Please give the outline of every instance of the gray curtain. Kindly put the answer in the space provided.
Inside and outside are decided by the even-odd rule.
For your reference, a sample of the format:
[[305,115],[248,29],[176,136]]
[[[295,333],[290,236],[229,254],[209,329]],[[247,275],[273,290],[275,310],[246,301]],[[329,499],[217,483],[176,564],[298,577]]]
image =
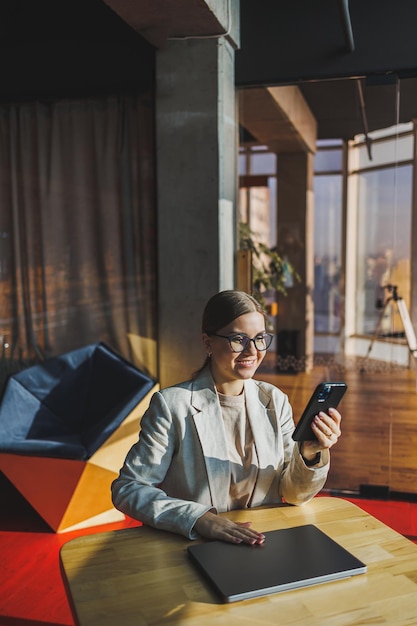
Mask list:
[[153,101],[150,94],[47,102],[33,102],[0,106],[0,331],[3,371],[18,361],[26,363],[65,352],[99,340],[103,341],[154,376],[156,367],[155,346],[155,263],[154,156]]

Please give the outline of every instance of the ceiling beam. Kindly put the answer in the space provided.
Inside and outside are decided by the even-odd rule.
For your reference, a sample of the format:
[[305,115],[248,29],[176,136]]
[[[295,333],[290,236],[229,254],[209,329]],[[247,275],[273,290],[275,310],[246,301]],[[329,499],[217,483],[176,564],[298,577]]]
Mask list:
[[283,153],[304,151],[313,153],[316,151],[317,123],[299,89],[293,86],[245,89],[239,91],[239,117],[241,125],[261,144],[267,145],[275,153]]
[[235,0],[230,1],[226,0],[103,0],[106,4],[137,32],[150,43],[158,48],[164,47],[169,38],[217,37],[229,35],[231,30],[231,20],[237,22],[235,13],[236,5]]

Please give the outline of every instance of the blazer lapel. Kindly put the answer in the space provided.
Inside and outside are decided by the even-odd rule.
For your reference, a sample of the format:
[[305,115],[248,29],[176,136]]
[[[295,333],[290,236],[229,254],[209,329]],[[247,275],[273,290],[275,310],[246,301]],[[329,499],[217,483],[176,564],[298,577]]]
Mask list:
[[230,476],[230,469],[224,424],[216,391],[210,373],[206,371],[194,380],[191,402],[196,411],[193,418],[204,456],[208,480],[213,506],[220,512],[226,511],[228,507]]

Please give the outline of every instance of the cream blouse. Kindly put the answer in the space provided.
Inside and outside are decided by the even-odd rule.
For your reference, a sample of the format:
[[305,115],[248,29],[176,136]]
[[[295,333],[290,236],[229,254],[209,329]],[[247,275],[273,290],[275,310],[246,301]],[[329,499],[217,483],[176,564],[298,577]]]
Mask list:
[[233,396],[228,396],[218,393],[224,422],[231,470],[229,496],[228,510],[245,508],[249,507],[258,474],[258,459],[252,431],[246,410],[245,395]]

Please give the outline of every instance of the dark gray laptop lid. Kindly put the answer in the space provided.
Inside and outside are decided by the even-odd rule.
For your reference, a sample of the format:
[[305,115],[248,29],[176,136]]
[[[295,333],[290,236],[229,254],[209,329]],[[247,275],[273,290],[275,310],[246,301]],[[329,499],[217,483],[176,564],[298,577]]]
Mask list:
[[218,541],[214,541],[188,546],[188,553],[193,562],[203,573],[224,602],[232,602],[348,577],[366,572],[366,565],[312,524],[290,528],[272,531],[264,533],[266,538],[263,545],[234,544]]

